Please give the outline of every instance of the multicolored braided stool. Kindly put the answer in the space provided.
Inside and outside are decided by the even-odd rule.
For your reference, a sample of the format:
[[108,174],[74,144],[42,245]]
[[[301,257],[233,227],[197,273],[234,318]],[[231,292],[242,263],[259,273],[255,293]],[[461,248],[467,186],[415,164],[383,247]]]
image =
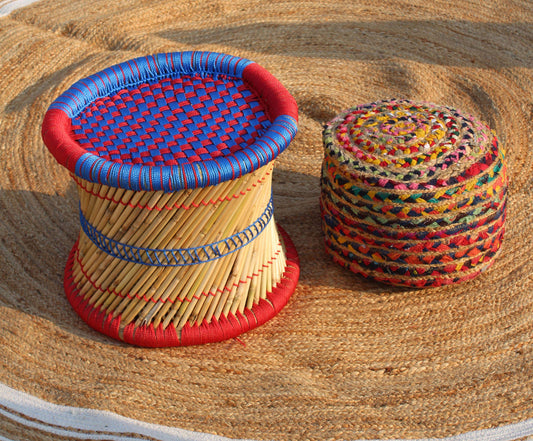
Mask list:
[[58,162],[70,170],[79,190],[81,231],[66,265],[64,285],[69,301],[77,312],[90,326],[112,337],[140,346],[178,346],[218,341],[234,337],[267,321],[281,310],[295,289],[299,273],[297,254],[289,238],[274,222],[271,188],[273,161],[290,143],[297,131],[297,106],[291,95],[269,72],[249,60],[211,52],[184,52],[160,54],[136,59],[113,66],[78,82],[55,100],[45,115],[42,132],[45,143]]
[[506,171],[503,151],[494,133],[484,124],[451,108],[402,100],[390,100],[355,107],[339,115],[326,125],[323,136],[325,151],[321,183],[321,206],[326,248],[335,261],[361,275],[392,284],[411,287],[423,287],[447,285],[472,279],[490,266],[498,253],[503,238],[506,209]]

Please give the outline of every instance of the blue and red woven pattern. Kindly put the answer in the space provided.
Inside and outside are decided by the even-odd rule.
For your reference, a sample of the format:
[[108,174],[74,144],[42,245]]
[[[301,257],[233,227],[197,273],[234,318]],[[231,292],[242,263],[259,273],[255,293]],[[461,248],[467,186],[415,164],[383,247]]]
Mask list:
[[284,150],[297,132],[297,107],[293,98],[275,78],[260,66],[248,60],[211,52],[181,52],[155,55],[136,59],[113,66],[76,83],[52,103],[43,123],[43,139],[58,161],[78,176],[89,181],[126,189],[151,191],[158,190],[171,191],[212,185],[242,176],[270,162]]
[[97,99],[72,120],[72,128],[75,134],[74,139],[88,151],[107,160],[127,164],[141,164],[153,166],[181,165],[198,161],[209,161],[218,157],[229,156],[249,146],[271,125],[257,96],[245,86],[242,80],[215,79],[196,76],[166,79],[151,83],[144,83],[135,88],[121,90],[117,94]]
[[448,107],[391,100],[358,106],[343,113],[328,124],[324,131],[325,156],[321,184],[321,205],[326,248],[335,261],[357,273],[391,284],[415,287],[440,286],[472,279],[492,264],[503,240],[507,195],[504,153],[496,137],[487,126]]

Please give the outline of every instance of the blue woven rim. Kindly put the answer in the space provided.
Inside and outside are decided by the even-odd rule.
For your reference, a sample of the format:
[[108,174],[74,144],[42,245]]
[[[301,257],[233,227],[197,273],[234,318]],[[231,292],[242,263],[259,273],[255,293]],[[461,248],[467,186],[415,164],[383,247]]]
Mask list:
[[[123,163],[103,158],[91,152],[83,152],[83,145],[65,161],[65,152],[60,152],[62,162],[78,176],[86,180],[106,185],[134,190],[154,191],[158,190],[173,191],[189,188],[205,187],[236,178],[256,170],[276,158],[289,144],[297,133],[297,123],[295,117],[287,114],[278,114],[262,134],[249,145],[229,155],[196,162],[177,165],[163,165],[157,166]],[[176,52],[137,58],[108,68],[77,82],[61,95],[51,105],[48,112],[61,111],[69,118],[74,118],[96,99],[109,96],[123,89],[137,86],[143,83],[168,78],[172,79],[187,75],[199,75],[203,77],[222,78],[229,77],[242,79],[245,68],[256,64],[249,60],[213,52]],[[64,145],[51,146],[47,143],[50,150],[65,148]],[[267,110],[270,103],[263,102]],[[287,91],[283,89],[286,94],[292,99]]]

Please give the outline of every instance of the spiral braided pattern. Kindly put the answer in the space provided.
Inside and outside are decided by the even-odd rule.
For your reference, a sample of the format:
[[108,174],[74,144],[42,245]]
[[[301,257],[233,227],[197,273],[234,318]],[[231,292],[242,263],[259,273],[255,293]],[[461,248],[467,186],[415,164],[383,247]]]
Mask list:
[[495,134],[484,124],[449,107],[403,100],[387,100],[358,106],[340,114],[326,125],[323,135],[325,151],[321,181],[321,208],[326,249],[336,262],[363,276],[396,285],[415,287],[441,286],[472,279],[491,265],[502,244],[506,211],[507,183],[504,153]]

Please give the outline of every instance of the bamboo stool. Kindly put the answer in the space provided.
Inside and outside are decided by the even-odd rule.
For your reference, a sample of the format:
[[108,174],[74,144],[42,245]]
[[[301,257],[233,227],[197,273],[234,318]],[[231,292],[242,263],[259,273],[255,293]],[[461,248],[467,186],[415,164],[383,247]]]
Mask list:
[[342,113],[326,125],[323,136],[325,151],[321,183],[321,205],[326,249],[335,261],[356,273],[389,284],[418,288],[454,284],[472,279],[488,268],[499,253],[504,233],[507,195],[507,182],[504,151],[495,134],[485,124],[452,108],[426,103],[418,103],[405,100],[389,100],[357,106]]
[[68,259],[63,286],[73,308],[91,327],[114,338],[139,346],[180,346],[218,341],[234,337],[267,321],[281,310],[295,289],[299,274],[298,258],[290,237],[274,223],[271,188],[273,161],[289,144],[297,130],[297,108],[294,99],[273,76],[260,66],[248,60],[211,52],[185,52],[160,54],[131,60],[106,69],[76,83],[53,102],[45,116],[42,131],[45,143],[58,162],[70,171],[79,190],[81,231]]

